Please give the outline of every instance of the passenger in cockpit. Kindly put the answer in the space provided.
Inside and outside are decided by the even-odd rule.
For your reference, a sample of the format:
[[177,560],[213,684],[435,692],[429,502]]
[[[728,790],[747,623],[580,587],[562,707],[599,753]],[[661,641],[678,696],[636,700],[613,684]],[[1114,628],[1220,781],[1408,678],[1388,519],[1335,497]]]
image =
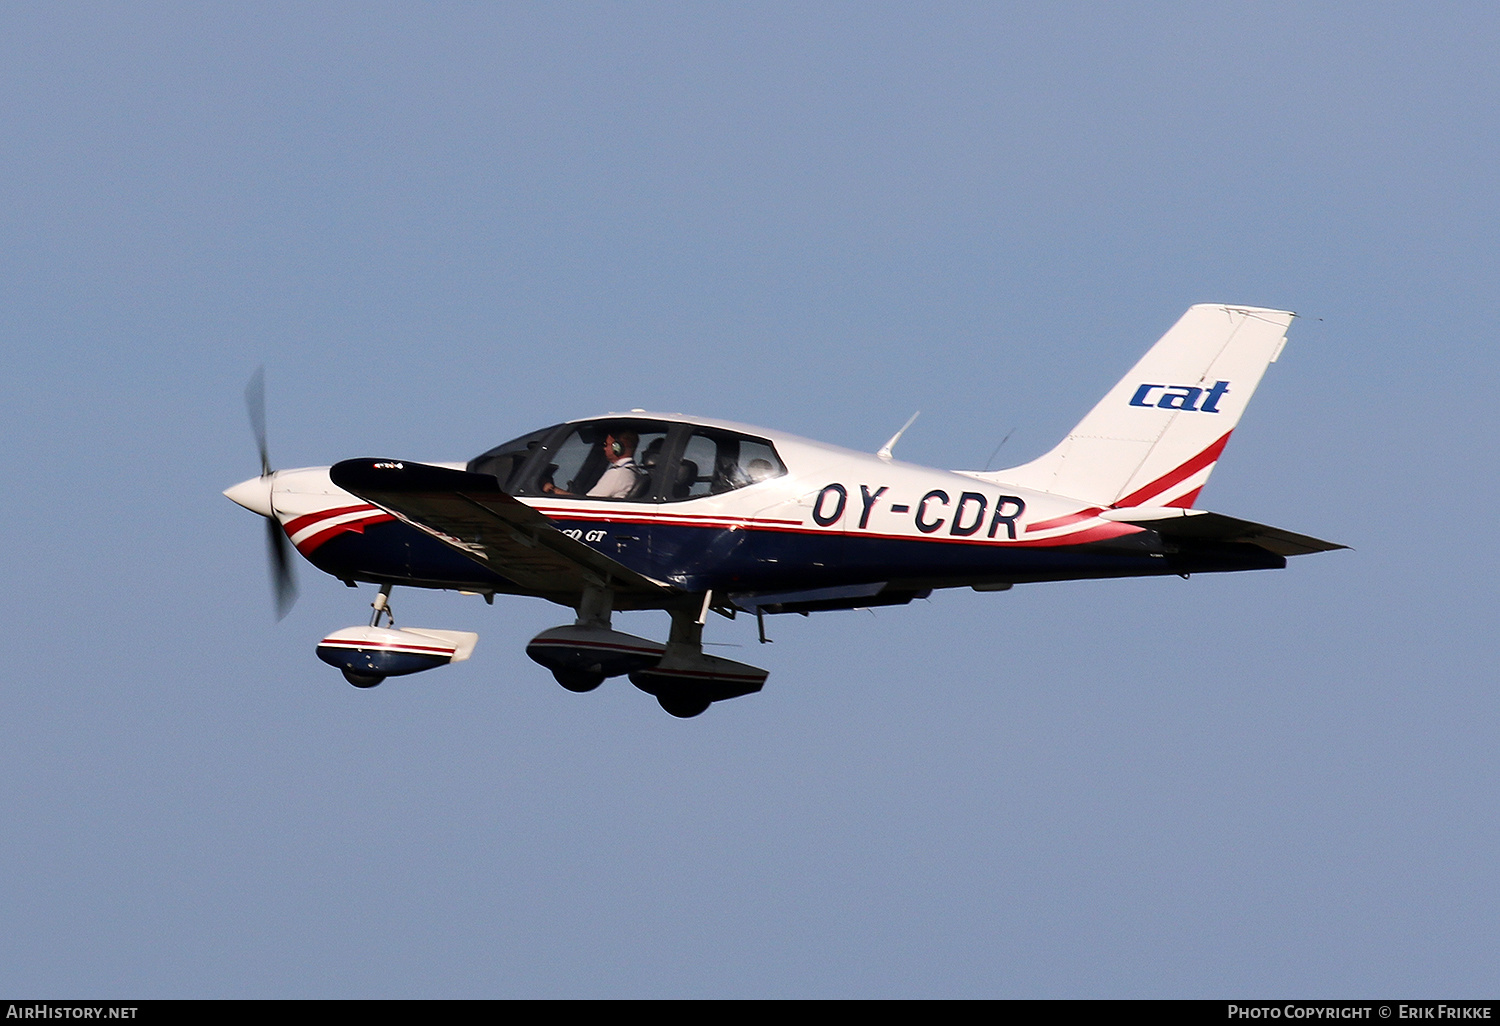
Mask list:
[[749,462],[747,470],[750,483],[758,483],[776,476],[776,470],[771,462],[763,458],[755,458]]

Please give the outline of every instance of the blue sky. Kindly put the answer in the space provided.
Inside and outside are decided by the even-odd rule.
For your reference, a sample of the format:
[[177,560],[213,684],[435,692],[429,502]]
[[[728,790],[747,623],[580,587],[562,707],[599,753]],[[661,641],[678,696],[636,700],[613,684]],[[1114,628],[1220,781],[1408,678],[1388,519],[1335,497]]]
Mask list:
[[[0,695],[0,992],[78,996],[1494,996],[1498,928],[1495,466],[1498,16],[1489,5],[640,5],[8,5],[0,15],[0,300],[6,630],[15,639]],[[1206,507],[1353,545],[1273,573],[1025,586],[1004,594],[944,593],[906,608],[773,619],[763,648],[746,620],[710,626],[716,651],[770,668],[765,691],[678,722],[622,681],[572,696],[523,656],[524,641],[569,614],[535,602],[396,593],[402,621],[481,633],[471,662],[359,693],[312,656],[318,637],[366,617],[369,598],[303,566],[300,604],[273,623],[259,522],[218,493],[257,470],[241,392],[255,366],[267,366],[271,454],[278,466],[320,465],[357,454],[459,460],[546,423],[631,406],[717,415],[873,451],[919,408],[899,455],[952,468],[1019,463],[1050,447],[1192,302],[1232,302],[1302,314],[1201,499]],[[664,618],[631,613],[621,626],[664,636]]]

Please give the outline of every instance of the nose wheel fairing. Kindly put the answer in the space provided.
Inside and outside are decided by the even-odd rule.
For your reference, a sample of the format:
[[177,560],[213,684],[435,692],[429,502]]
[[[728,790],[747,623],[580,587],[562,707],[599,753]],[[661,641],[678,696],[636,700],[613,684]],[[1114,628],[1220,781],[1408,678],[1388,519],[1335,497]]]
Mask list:
[[341,629],[324,638],[317,647],[317,656],[326,663],[361,677],[384,677],[408,675],[469,658],[479,638],[476,633],[423,629],[364,626]]

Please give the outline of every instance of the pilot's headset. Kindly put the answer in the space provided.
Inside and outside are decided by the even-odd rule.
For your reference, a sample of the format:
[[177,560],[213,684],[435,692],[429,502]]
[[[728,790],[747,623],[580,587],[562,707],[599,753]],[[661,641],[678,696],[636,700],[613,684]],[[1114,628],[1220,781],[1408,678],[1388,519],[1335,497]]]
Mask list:
[[623,428],[616,432],[612,431],[608,434],[611,440],[607,448],[606,455],[612,461],[618,459],[625,454],[626,450],[621,438],[628,434],[632,439],[632,449],[638,445],[638,437],[632,429]]

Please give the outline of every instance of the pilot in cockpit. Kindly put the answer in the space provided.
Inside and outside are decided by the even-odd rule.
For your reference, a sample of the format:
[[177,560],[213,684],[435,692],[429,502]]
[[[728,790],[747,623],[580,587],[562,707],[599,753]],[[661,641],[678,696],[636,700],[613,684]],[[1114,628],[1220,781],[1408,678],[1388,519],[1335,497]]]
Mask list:
[[634,493],[643,475],[642,468],[635,462],[634,455],[639,442],[639,435],[633,430],[626,429],[605,436],[604,451],[609,466],[586,495],[592,498],[628,498]]
[[[639,442],[639,434],[629,428],[608,433],[600,445],[608,466],[585,496],[591,498],[623,499],[631,497],[646,475],[646,471],[635,461],[634,455]],[[556,486],[548,473],[539,486],[544,493],[566,496],[574,494]]]

